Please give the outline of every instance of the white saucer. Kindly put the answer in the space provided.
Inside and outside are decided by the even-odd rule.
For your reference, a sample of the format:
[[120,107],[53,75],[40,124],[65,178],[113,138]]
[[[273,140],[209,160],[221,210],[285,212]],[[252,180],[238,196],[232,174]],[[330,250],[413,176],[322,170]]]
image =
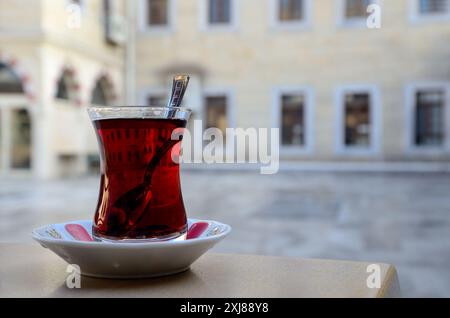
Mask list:
[[79,265],[82,275],[105,278],[142,278],[162,276],[178,273],[187,270],[194,261],[229,234],[231,230],[231,226],[215,221],[188,219],[188,234],[186,240],[178,241],[131,243],[115,243],[92,241],[92,221],[77,221],[59,224],[52,224],[36,229],[32,233],[33,238],[44,247],[50,249],[68,263]]

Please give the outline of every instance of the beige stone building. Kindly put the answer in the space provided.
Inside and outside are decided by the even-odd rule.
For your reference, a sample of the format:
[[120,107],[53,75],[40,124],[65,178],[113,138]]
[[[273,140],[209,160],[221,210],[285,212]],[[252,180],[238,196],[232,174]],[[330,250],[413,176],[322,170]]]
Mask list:
[[[165,88],[174,70],[191,73],[193,77],[186,104],[193,108],[197,118],[203,118],[206,126],[231,127],[281,127],[282,157],[299,161],[332,162],[342,161],[401,162],[419,162],[446,161],[450,158],[450,112],[449,108],[450,62],[450,47],[447,40],[450,35],[450,0],[399,0],[393,1],[339,0],[140,0],[137,19],[135,86],[139,103],[157,103],[164,99]],[[381,28],[372,28],[374,20],[380,12]]]
[[124,98],[125,46],[124,27],[126,23],[124,1],[83,0],[79,1],[51,0],[0,0],[0,173],[4,175],[31,174],[44,178],[85,173],[90,165],[96,166],[97,148],[95,137],[86,112],[86,107],[90,104],[110,104],[123,103]]
[[172,74],[178,72],[190,73],[192,77],[185,104],[194,110],[194,118],[204,119],[204,127],[280,127],[282,158],[300,162],[356,162],[367,161],[372,163],[417,162],[433,165],[450,160],[450,46],[446,43],[450,35],[450,0],[128,0],[0,0],[0,174],[16,174],[27,170],[40,178],[84,173],[96,164],[97,145],[85,109],[90,104],[143,104],[164,105]]

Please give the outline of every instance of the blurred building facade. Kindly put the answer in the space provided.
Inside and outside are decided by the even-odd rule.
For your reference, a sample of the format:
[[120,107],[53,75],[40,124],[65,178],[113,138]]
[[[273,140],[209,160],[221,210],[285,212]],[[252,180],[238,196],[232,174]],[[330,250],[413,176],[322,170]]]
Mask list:
[[[88,104],[139,104],[164,105],[173,73],[185,72],[193,76],[184,104],[194,110],[194,119],[203,119],[204,127],[279,127],[281,135],[281,158],[301,162],[423,162],[433,165],[450,160],[450,48],[445,41],[450,35],[450,0],[401,0],[397,1],[361,0],[100,0],[0,0],[0,142],[1,174],[30,170],[37,176],[48,177],[83,173],[96,164],[96,141],[85,110]],[[367,6],[375,3],[381,7],[381,28],[369,29]]]
[[[279,127],[281,131],[281,158],[305,161],[368,161],[372,162],[447,161],[450,157],[450,112],[448,108],[450,76],[450,46],[445,43],[450,34],[450,0],[402,0],[396,1],[344,0],[139,0],[136,46],[137,66],[135,78],[139,103],[164,103],[166,86],[173,71],[189,72],[194,77],[185,104],[194,109],[195,117],[203,119],[206,127]],[[369,4],[378,4],[381,9],[381,29],[369,29],[367,24]]]
[[124,98],[124,70],[125,38],[119,29],[124,22],[125,6],[124,1],[111,1],[91,0],[87,1],[21,0],[0,0],[0,170],[0,174],[15,175],[23,173],[45,178],[86,173],[89,168],[97,166],[97,146],[95,136],[86,112],[86,107],[90,104],[111,104],[120,103]]

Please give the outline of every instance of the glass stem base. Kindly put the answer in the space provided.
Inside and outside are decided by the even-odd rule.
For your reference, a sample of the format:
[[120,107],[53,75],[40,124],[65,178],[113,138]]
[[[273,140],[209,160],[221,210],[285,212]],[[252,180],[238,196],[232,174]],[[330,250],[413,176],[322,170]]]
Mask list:
[[123,238],[111,237],[97,234],[94,230],[92,235],[94,240],[99,242],[118,243],[146,243],[153,242],[176,241],[181,241],[186,240],[187,234],[187,225],[185,230],[181,232],[176,232],[169,235],[162,236],[158,237],[153,237],[145,238],[147,237],[139,238]]

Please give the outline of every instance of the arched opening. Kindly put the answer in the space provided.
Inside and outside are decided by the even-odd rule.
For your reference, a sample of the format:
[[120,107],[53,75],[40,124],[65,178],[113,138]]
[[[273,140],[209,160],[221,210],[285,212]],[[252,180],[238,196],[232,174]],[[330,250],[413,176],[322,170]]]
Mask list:
[[102,76],[96,81],[95,86],[92,92],[91,100],[91,104],[98,105],[107,105],[105,106],[111,105],[111,104],[114,99],[114,89],[112,84],[109,79],[105,76]]
[[31,150],[32,119],[27,108],[28,103],[21,78],[9,65],[0,62],[0,170],[7,171],[18,169],[29,169],[31,166],[31,159],[32,155]]
[[21,79],[17,75],[9,66],[5,64],[0,62],[0,94],[23,94],[24,92]]
[[73,72],[73,71],[68,69],[64,69],[62,73],[57,82],[57,88],[55,97],[58,99],[65,100],[73,102],[77,102],[77,84],[74,77]]

